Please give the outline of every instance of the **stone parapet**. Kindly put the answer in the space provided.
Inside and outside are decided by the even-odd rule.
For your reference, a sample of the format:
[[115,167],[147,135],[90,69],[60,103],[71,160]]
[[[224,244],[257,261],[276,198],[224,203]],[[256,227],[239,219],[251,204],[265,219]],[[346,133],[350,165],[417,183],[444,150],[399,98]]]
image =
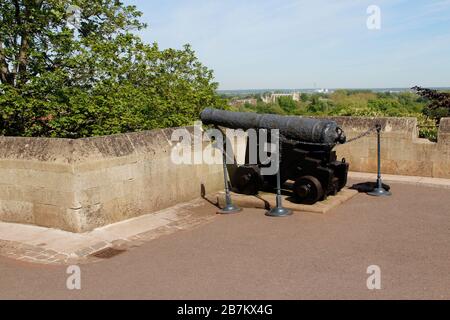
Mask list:
[[[74,140],[66,139],[8,137],[0,137],[0,221],[32,224],[75,232],[85,232],[101,226],[160,210],[198,197],[204,192],[214,192],[223,187],[221,166],[204,164],[190,165],[175,165],[171,159],[172,141],[170,141],[173,128]],[[193,134],[192,127],[186,127],[188,131]]]
[[[383,173],[403,175],[444,178],[450,178],[450,118],[441,119],[437,144],[426,139],[418,138],[417,118],[387,118],[349,117],[335,117],[331,119],[336,121],[342,128],[350,139],[357,136],[379,122],[382,126],[382,145],[381,149],[382,169]],[[376,134],[374,133],[356,141],[335,147],[339,157],[345,157],[350,164],[350,170],[358,172],[377,172],[377,149]]]

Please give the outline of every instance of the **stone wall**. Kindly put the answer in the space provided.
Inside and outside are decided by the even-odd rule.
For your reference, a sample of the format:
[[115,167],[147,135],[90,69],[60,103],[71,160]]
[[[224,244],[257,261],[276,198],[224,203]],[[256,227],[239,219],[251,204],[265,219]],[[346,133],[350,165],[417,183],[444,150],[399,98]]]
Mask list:
[[[354,137],[379,123],[383,126],[381,155],[383,172],[389,174],[445,178],[450,178],[450,118],[441,119],[437,144],[426,139],[418,139],[417,118],[377,118],[355,117],[333,117],[335,121],[343,128],[348,138]],[[348,144],[340,145],[336,148],[339,157],[345,157],[350,166],[350,171],[367,172],[377,172],[377,150],[376,133]]]
[[[221,165],[175,165],[170,159],[172,143],[170,139],[173,129],[164,129],[143,132],[73,140],[61,139],[9,137],[0,137],[0,221],[34,224],[76,232],[85,232],[94,228],[159,210],[200,196],[202,190],[207,193],[216,191],[224,186]],[[193,131],[191,127],[187,128],[192,135]]]

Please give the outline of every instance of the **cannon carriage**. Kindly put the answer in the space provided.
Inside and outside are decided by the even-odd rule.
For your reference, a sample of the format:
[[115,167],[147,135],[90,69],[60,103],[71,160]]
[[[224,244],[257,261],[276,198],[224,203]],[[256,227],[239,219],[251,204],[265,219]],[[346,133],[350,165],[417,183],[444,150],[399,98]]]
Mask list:
[[[312,204],[325,199],[330,195],[334,195],[346,185],[349,166],[344,159],[338,161],[334,147],[339,143],[345,143],[346,139],[344,132],[334,121],[322,119],[304,118],[296,116],[285,116],[227,111],[214,109],[205,109],[201,114],[201,119],[204,124],[241,130],[255,129],[256,131],[278,129],[280,134],[279,148],[280,152],[280,169],[281,183],[291,190],[296,200],[301,203]],[[273,190],[276,186],[276,175],[262,175],[260,169],[270,164],[263,164],[258,155],[257,163],[249,164],[249,143],[247,143],[246,164],[239,166],[230,177],[233,190],[239,193],[253,195],[257,194],[261,190]],[[259,141],[259,135],[257,135],[257,148],[267,141]]]

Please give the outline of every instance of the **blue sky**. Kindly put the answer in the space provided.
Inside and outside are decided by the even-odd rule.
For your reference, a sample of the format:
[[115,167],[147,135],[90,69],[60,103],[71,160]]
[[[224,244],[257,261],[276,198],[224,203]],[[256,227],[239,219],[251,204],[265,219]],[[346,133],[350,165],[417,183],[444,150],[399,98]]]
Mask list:
[[[307,88],[365,88],[427,86],[450,87],[450,0],[296,0],[125,0],[126,4],[136,5],[144,14],[143,19],[149,26],[141,35],[146,42],[157,42],[161,48],[181,48],[183,44],[190,42],[202,63],[214,70],[216,80],[222,89]],[[366,11],[369,5],[377,5],[381,10],[381,30],[369,30],[365,24],[369,15]]]

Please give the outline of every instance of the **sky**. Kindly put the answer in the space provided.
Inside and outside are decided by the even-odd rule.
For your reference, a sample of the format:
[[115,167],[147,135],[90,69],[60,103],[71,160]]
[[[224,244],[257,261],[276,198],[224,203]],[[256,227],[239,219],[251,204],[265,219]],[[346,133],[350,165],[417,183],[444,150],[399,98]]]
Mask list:
[[[185,44],[191,44],[201,62],[214,71],[215,79],[222,90],[252,89],[341,88],[395,88],[419,85],[429,87],[450,87],[450,0],[247,0],[124,0],[125,4],[135,5],[143,14],[142,20],[148,24],[148,28],[140,33],[145,42],[157,42],[161,48],[181,48]],[[377,21],[373,11],[367,11],[372,4],[380,9],[379,28],[368,28],[366,20]]]

